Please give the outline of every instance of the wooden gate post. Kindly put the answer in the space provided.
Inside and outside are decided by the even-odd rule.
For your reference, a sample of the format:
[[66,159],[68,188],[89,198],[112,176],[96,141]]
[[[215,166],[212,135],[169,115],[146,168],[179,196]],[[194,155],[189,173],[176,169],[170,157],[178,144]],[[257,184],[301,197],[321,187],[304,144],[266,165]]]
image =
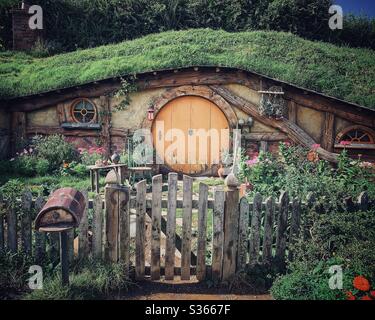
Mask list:
[[236,258],[238,246],[238,233],[239,211],[239,185],[238,181],[233,173],[228,175],[225,181],[227,188],[225,199],[224,226],[224,237],[223,260],[223,268],[222,281],[228,281],[235,275],[236,271]]
[[106,237],[105,250],[105,259],[106,261],[115,263],[119,261],[124,262],[127,267],[129,266],[129,261],[130,231],[130,226],[128,205],[129,199],[129,189],[118,184],[116,175],[112,171],[106,176],[105,197],[105,221],[106,219],[105,228]]

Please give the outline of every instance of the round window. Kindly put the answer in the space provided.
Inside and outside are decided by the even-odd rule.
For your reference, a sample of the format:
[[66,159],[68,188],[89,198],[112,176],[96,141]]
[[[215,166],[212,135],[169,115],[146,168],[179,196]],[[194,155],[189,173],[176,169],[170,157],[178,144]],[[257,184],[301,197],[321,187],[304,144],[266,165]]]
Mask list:
[[72,115],[75,121],[81,123],[89,123],[94,121],[96,117],[96,109],[93,103],[86,99],[80,99],[73,104],[72,109]]

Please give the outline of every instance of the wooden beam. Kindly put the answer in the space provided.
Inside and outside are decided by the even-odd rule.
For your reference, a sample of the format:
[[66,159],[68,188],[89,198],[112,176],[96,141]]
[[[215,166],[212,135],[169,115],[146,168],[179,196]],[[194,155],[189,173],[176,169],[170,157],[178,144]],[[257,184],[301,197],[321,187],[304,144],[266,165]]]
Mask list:
[[252,133],[244,134],[242,135],[243,139],[250,141],[265,141],[270,142],[279,141],[283,141],[288,139],[288,136],[285,134],[280,132],[277,132],[273,133]]
[[[216,93],[220,95],[230,103],[249,115],[255,118],[259,121],[266,125],[273,127],[287,134],[293,141],[302,145],[306,147],[311,148],[316,144],[317,144],[315,140],[308,135],[305,131],[295,124],[284,118],[280,119],[268,118],[268,117],[259,115],[257,106],[233,93],[228,89],[223,87],[217,86],[210,86]],[[322,148],[318,148],[317,151],[320,156],[324,159],[331,162],[337,162],[338,154],[332,153]]]
[[333,152],[334,148],[335,136],[335,115],[331,113],[326,112],[325,114],[325,118],[323,127],[321,143],[322,147],[323,148],[330,152]]

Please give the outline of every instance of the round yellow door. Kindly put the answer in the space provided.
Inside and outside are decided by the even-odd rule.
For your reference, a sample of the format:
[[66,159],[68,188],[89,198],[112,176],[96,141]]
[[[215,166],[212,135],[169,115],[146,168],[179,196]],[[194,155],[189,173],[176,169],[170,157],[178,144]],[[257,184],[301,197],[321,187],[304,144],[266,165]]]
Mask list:
[[223,112],[212,102],[204,98],[193,96],[183,96],[175,99],[166,104],[158,113],[154,121],[152,129],[155,149],[158,157],[174,171],[189,174],[198,174],[209,170],[212,165],[219,164],[222,153],[228,151],[229,143],[229,124]]

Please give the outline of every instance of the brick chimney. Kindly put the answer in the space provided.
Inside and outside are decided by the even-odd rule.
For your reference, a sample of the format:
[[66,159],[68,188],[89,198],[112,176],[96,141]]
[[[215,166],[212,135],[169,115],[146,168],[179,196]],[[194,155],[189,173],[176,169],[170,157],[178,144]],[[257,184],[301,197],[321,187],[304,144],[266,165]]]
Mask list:
[[12,9],[12,20],[13,42],[13,50],[31,50],[39,38],[42,38],[42,30],[35,29],[35,31],[29,27],[29,20],[32,15],[28,13],[30,5],[26,3],[28,1],[22,1],[22,4],[16,9]]

